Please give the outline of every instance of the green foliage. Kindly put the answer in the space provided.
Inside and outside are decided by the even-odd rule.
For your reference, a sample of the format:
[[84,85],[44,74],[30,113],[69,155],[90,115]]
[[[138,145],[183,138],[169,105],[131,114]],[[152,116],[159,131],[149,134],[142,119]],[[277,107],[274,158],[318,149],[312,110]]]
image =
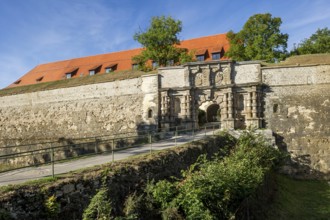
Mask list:
[[45,204],[46,211],[49,217],[56,217],[59,213],[60,209],[60,205],[56,200],[56,199],[55,195],[54,195],[50,196],[50,197],[46,199]]
[[258,187],[262,184],[266,174],[275,166],[280,157],[279,151],[267,145],[260,136],[256,136],[251,132],[245,132],[240,138],[229,156],[223,158],[221,153],[211,161],[207,160],[206,156],[200,157],[198,161],[183,173],[183,179],[179,182],[172,183],[166,180],[160,181],[149,188],[153,197],[154,202],[159,206],[163,214],[163,219],[166,219],[171,214],[179,216],[183,216],[187,219],[229,219],[234,218],[236,213],[244,199],[255,193]]
[[7,210],[1,209],[0,210],[0,220],[9,220],[13,219],[9,212]]
[[249,60],[264,60],[270,62],[274,62],[278,60],[282,60],[285,58],[287,45],[288,35],[280,32],[281,18],[277,17],[272,17],[272,15],[268,13],[264,14],[257,14],[250,17],[243,27],[243,29],[237,33],[235,33],[232,31],[228,32],[227,37],[230,42],[231,48],[227,51],[226,56],[238,61]]
[[141,219],[142,216],[141,215],[142,195],[138,196],[136,193],[132,193],[134,194],[128,196],[125,202],[124,207],[124,213],[127,220],[129,219],[133,220],[134,219]]
[[180,64],[184,64],[186,63],[195,61],[195,55],[194,53],[196,52],[192,51],[189,52],[185,49],[181,49],[181,52],[179,54],[179,62]]
[[298,55],[307,54],[326,53],[330,53],[330,30],[327,28],[322,28],[324,29],[319,29],[309,38],[302,41],[298,46],[292,53]]
[[154,185],[150,185],[149,187],[151,187],[149,189],[152,193],[152,195],[156,203],[158,203],[161,207],[165,208],[169,206],[173,198],[173,196],[177,194],[177,191],[175,185],[166,180],[163,180],[158,182]]
[[112,209],[110,200],[108,198],[108,190],[105,188],[101,188],[97,194],[92,198],[90,203],[83,213],[83,220],[96,220],[94,219],[101,220],[105,220],[112,219],[111,214]]
[[137,32],[134,36],[134,39],[143,45],[144,49],[140,55],[133,57],[133,61],[139,64],[139,69],[150,68],[144,64],[147,60],[151,60],[157,62],[159,66],[166,66],[167,62],[171,61],[176,62],[180,60],[188,62],[192,58],[191,55],[183,54],[187,52],[183,49],[175,47],[175,45],[179,45],[180,42],[178,36],[182,29],[182,22],[171,17],[159,16],[161,17],[154,17],[152,18],[150,27],[144,32],[142,31]]

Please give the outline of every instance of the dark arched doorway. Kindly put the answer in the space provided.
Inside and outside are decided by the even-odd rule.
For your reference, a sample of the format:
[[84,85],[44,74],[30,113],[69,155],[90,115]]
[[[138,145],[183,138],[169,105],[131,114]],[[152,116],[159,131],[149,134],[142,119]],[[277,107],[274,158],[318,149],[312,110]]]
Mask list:
[[220,121],[220,111],[219,111],[220,109],[218,104],[212,104],[207,108],[206,112],[207,122],[216,122]]

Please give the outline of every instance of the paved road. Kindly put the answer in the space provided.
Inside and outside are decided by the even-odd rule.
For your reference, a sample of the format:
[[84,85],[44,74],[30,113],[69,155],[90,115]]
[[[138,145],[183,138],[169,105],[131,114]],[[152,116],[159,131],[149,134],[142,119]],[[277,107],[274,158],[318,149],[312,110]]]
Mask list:
[[[115,152],[114,157],[115,161],[121,160],[127,158],[131,156],[150,152],[150,149],[155,150],[160,150],[169,148],[184,144],[192,141],[201,139],[208,135],[213,135],[215,131],[210,130],[206,131],[202,131],[193,136],[184,135],[162,141],[156,143],[143,145],[140,147],[136,147]],[[0,174],[0,186],[3,186],[11,184],[17,184],[25,182],[30,180],[34,180],[49,176],[51,176],[52,170],[52,165],[45,165],[45,166],[25,168]],[[55,175],[61,174],[80,169],[102,164],[107,163],[112,161],[112,154],[102,154],[104,155],[99,155],[66,162],[62,163],[56,163],[54,171]]]

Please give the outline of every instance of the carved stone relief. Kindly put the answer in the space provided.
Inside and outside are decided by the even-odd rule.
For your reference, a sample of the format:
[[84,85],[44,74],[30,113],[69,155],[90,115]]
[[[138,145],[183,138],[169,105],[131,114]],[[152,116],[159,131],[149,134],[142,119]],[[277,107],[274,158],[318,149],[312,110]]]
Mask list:
[[215,85],[221,85],[221,84],[223,80],[223,73],[222,72],[218,72],[217,74],[216,72],[215,79]]
[[203,84],[204,78],[203,73],[197,73],[195,77],[195,86],[202,86]]

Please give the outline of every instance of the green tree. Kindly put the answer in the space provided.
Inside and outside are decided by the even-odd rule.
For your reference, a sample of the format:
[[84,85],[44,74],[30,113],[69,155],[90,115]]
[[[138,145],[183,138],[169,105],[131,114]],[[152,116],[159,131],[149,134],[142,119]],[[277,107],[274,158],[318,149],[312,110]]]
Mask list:
[[264,14],[258,14],[251,16],[248,20],[244,25],[242,30],[237,33],[230,31],[226,34],[231,46],[229,50],[225,55],[235,60],[241,61],[246,60],[265,60],[269,62],[274,62],[285,58],[287,45],[288,35],[280,32],[281,18],[277,17],[272,17],[272,15],[268,13]]
[[171,17],[159,16],[161,17],[154,17],[152,18],[150,27],[144,32],[140,30],[140,31],[134,34],[134,39],[143,45],[144,49],[140,55],[133,57],[133,61],[137,62],[143,71],[143,66],[147,60],[151,60],[155,62],[160,66],[165,66],[169,62],[178,62],[184,57],[184,61],[188,60],[186,55],[185,57],[183,53],[188,53],[184,49],[176,47],[180,42],[178,35],[182,29],[182,22]]
[[310,38],[303,40],[293,52],[293,54],[297,54],[299,55],[306,54],[325,53],[330,53],[330,31],[327,27],[322,29],[318,29],[314,34],[312,34]]

